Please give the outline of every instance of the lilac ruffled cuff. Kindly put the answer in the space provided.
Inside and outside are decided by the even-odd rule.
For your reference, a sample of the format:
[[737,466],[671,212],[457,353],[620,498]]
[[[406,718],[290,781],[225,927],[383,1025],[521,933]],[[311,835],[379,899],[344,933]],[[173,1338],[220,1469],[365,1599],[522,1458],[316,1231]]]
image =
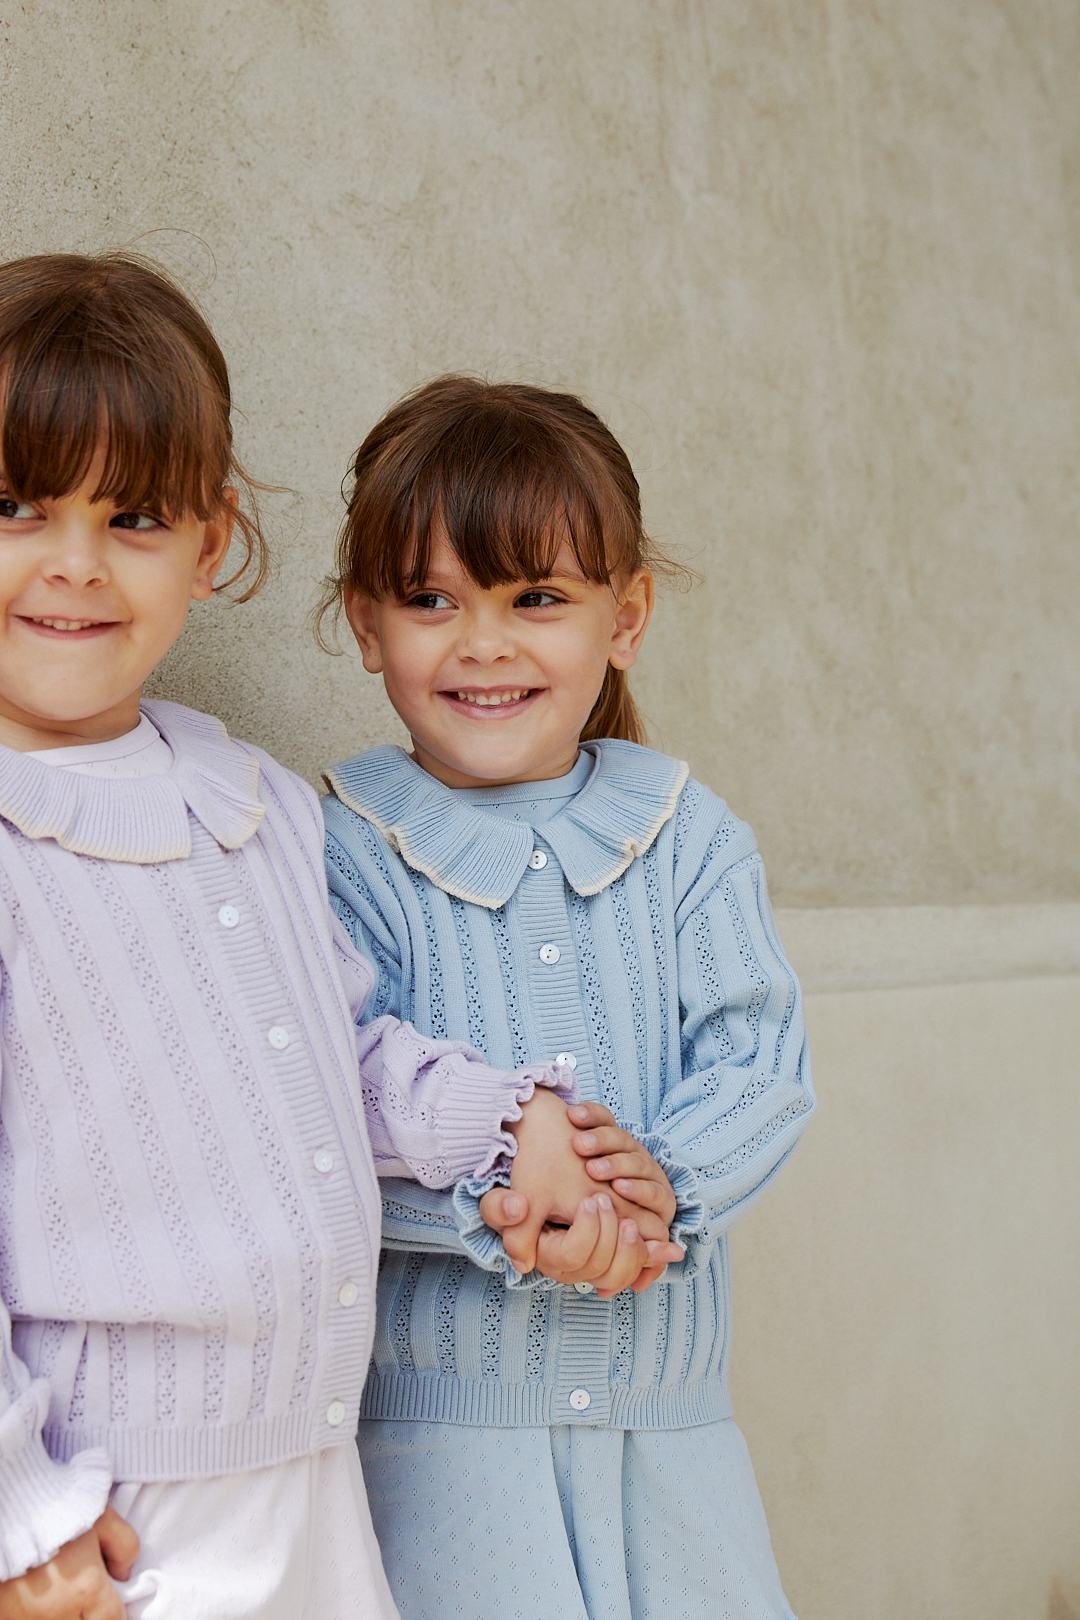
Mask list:
[[469,1183],[478,1185],[487,1180],[483,1193],[495,1184],[509,1185],[510,1163],[517,1152],[517,1141],[508,1127],[521,1119],[524,1105],[531,1100],[538,1085],[551,1090],[568,1105],[580,1100],[574,1070],[565,1065],[554,1063],[536,1063],[508,1073],[506,1078],[512,1090],[512,1097],[501,1102],[502,1125],[496,1144],[489,1148],[469,1179]]
[[63,1545],[87,1531],[106,1508],[113,1481],[110,1460],[104,1450],[83,1451],[66,1463],[58,1463],[46,1453],[39,1435],[48,1407],[48,1389],[43,1380],[36,1380],[0,1418],[0,1581],[12,1579],[50,1560]]

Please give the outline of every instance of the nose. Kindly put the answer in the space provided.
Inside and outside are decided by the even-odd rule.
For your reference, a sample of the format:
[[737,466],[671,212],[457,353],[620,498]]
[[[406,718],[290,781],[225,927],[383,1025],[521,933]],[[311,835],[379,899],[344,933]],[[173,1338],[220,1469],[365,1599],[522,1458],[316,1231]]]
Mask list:
[[49,548],[44,565],[45,577],[53,582],[83,588],[104,584],[109,576],[105,540],[94,523],[80,517],[73,516],[56,532],[53,545]]
[[513,619],[496,607],[486,604],[481,608],[461,615],[459,621],[458,655],[462,661],[488,665],[513,658],[516,652]]

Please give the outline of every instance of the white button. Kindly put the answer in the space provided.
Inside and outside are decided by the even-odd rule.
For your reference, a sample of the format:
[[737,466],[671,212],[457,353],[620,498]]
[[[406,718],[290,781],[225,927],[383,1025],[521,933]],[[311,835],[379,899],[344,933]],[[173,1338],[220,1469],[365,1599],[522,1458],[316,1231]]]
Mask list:
[[328,1149],[323,1149],[316,1152],[313,1157],[314,1168],[321,1174],[328,1174],[334,1168],[334,1160],[333,1155]]
[[218,913],[218,919],[221,925],[228,929],[236,928],[241,918],[238,909],[231,905],[227,904],[221,906]]
[[289,1045],[290,1037],[287,1029],[281,1026],[272,1026],[267,1033],[267,1038],[272,1047],[281,1051]]
[[577,1059],[575,1054],[567,1052],[563,1052],[556,1055],[554,1061],[556,1065],[561,1065],[567,1067],[572,1070],[576,1070],[577,1064]]
[[575,1411],[585,1411],[591,1403],[591,1396],[588,1391],[582,1388],[578,1388],[569,1393],[569,1403]]
[[556,963],[560,960],[561,954],[559,947],[552,943],[546,943],[539,948],[539,957],[541,961],[547,965],[552,965]]
[[326,1413],[326,1420],[329,1425],[336,1427],[343,1423],[347,1414],[347,1409],[344,1403],[339,1400],[334,1400],[328,1407]]
[[359,1297],[359,1289],[355,1282],[350,1280],[342,1284],[338,1291],[338,1303],[344,1307],[350,1307],[356,1304]]
[[547,866],[548,858],[547,854],[542,850],[535,848],[529,858],[528,864],[531,869],[536,870],[540,870]]
[[586,1295],[590,1294],[594,1291],[594,1287],[590,1282],[584,1281],[580,1281],[573,1285],[576,1292],[582,1295]]

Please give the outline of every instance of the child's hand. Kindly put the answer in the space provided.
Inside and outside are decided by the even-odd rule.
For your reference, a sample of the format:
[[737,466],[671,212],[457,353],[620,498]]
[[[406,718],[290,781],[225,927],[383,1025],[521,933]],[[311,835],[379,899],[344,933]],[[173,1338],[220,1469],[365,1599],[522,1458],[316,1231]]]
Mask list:
[[[481,1200],[481,1213],[488,1225],[502,1232],[504,1244],[513,1265],[523,1275],[534,1269],[540,1232],[549,1222],[569,1228],[582,1202],[598,1193],[596,1181],[587,1174],[582,1158],[573,1152],[574,1129],[564,1103],[550,1091],[539,1089],[524,1107],[522,1118],[512,1126],[519,1147],[512,1164],[510,1193],[527,1199],[526,1212],[511,1216],[503,1209],[506,1193],[496,1188]],[[667,1241],[667,1224],[653,1212],[610,1191],[609,1195],[617,1215],[634,1220],[645,1240]]]
[[0,1583],[0,1620],[124,1620],[124,1608],[113,1580],[127,1581],[139,1551],[139,1539],[132,1526],[109,1507],[87,1532],[62,1546],[52,1559],[19,1577]]
[[[536,1266],[543,1273],[565,1283],[591,1282],[598,1297],[609,1298],[630,1286],[635,1292],[643,1291],[662,1274],[668,1264],[684,1259],[684,1249],[668,1240],[648,1240],[643,1237],[636,1220],[619,1218],[610,1195],[601,1193],[583,1202],[570,1229],[545,1228],[539,1238]],[[586,1261],[579,1260],[587,1239],[594,1205],[599,1229],[596,1242]]]
[[628,1201],[658,1215],[668,1228],[676,1212],[676,1198],[668,1178],[657,1162],[635,1138],[618,1126],[609,1110],[597,1103],[581,1103],[570,1106],[567,1111],[570,1120],[577,1128],[573,1141],[574,1150],[585,1159],[586,1172],[597,1181],[610,1183],[613,1190]]

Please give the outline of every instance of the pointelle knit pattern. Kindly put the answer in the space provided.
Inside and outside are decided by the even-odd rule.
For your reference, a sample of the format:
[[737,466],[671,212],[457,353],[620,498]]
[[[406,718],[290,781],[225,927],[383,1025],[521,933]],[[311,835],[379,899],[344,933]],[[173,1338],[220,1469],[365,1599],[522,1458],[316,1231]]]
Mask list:
[[0,750],[0,1580],[42,1562],[101,1513],[112,1481],[181,1480],[257,1467],[352,1440],[371,1339],[380,1202],[374,1174],[415,1175],[434,1188],[493,1170],[514,1147],[507,1129],[536,1083],[568,1085],[550,1066],[490,1071],[464,1041],[435,1042],[392,1017],[358,1024],[375,976],[329,913],[318,802],[308,787],[258,750],[231,740],[217,721],[165,702],[144,706],[174,756],[167,774],[108,780],[65,771],[24,754]]

